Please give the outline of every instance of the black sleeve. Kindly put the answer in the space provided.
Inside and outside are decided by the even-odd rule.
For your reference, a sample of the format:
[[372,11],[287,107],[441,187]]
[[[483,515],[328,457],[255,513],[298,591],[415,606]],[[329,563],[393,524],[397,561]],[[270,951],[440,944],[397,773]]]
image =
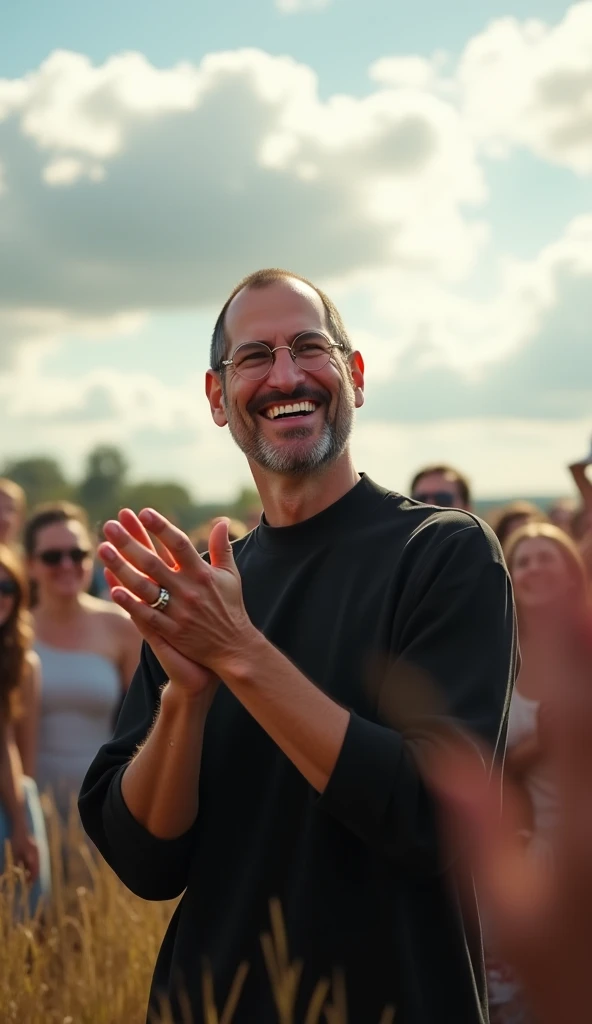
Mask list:
[[107,862],[127,887],[139,897],[149,900],[166,900],[180,895],[186,887],[189,862],[193,847],[193,828],[180,837],[170,840],[155,837],[136,821],[125,804],[121,791],[121,776],[140,743],[144,742],[152,726],[159,707],[161,687],[166,680],[165,674],[149,647],[144,643],[139,665],[125,699],[118,721],[114,737],[99,750],[84,779],[78,803],[79,811],[84,828]]
[[[438,528],[420,556],[396,611],[391,664],[378,696],[379,722],[371,722],[352,712],[342,751],[319,804],[366,842],[410,870],[436,870],[441,862],[433,801],[421,779],[413,749],[418,739],[435,736],[443,723],[459,725],[487,742],[492,749],[503,739],[508,706],[516,669],[516,628],[511,584],[497,543],[483,525],[466,517],[462,527],[442,538]],[[397,704],[414,681],[428,680],[437,699],[415,712],[412,726],[393,728]]]

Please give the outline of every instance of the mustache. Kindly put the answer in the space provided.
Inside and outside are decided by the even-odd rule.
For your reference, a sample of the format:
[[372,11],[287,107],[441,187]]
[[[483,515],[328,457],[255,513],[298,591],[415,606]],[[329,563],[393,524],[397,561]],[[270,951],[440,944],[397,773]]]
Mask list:
[[266,394],[259,396],[247,405],[247,412],[250,414],[256,414],[269,405],[284,405],[306,400],[313,401],[320,405],[327,404],[330,400],[330,396],[326,391],[303,386],[300,386],[288,395],[276,390],[271,391]]

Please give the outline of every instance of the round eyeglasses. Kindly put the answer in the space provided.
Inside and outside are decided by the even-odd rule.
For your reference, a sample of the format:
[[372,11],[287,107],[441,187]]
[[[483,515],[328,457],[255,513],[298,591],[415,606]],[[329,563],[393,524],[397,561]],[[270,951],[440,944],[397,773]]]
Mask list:
[[236,373],[246,380],[261,380],[269,374],[273,366],[275,354],[278,350],[285,349],[289,351],[294,362],[301,368],[307,371],[318,371],[328,364],[334,349],[343,349],[343,345],[333,341],[326,335],[319,331],[305,331],[296,336],[290,346],[285,345],[272,348],[265,342],[247,342],[238,346],[231,359],[221,361],[221,366],[226,367],[233,366]]

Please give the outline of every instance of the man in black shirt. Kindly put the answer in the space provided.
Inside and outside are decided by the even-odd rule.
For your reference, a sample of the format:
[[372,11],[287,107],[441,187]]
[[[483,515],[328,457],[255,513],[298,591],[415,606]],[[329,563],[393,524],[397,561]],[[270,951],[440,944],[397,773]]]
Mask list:
[[[115,601],[127,608],[147,642],[112,740],[100,750],[85,779],[78,807],[86,830],[124,883],[143,898],[161,900],[184,894],[169,927],[156,965],[150,1003],[154,1011],[164,995],[181,1023],[185,998],[195,1024],[205,1022],[201,972],[207,964],[219,1006],[223,1005],[241,963],[249,966],[233,1020],[237,1024],[271,1024],[277,1020],[278,983],[260,936],[269,930],[270,901],[277,899],[284,913],[290,957],[302,964],[293,1021],[302,1024],[319,983],[332,982],[335,1001],[345,992],[349,1024],[432,1024],[480,1024],[486,1017],[477,917],[463,918],[438,840],[434,806],[416,765],[444,722],[468,728],[494,746],[500,741],[515,664],[514,614],[509,582],[497,542],[489,529],[467,512],[431,508],[385,490],[355,471],[348,447],[353,418],[363,399],[363,364],[330,300],[307,281],[282,271],[253,274],[229,298],[215,327],[206,385],[214,422],[229,429],[248,459],[265,512],[255,531],[230,547],[223,522],[211,534],[209,563],[200,558],[184,535],[153,510],[123,513],[104,528],[108,542],[100,547]],[[437,708],[418,710],[395,729],[391,711],[416,677],[428,678],[438,692]],[[157,555],[146,530],[160,541]]]

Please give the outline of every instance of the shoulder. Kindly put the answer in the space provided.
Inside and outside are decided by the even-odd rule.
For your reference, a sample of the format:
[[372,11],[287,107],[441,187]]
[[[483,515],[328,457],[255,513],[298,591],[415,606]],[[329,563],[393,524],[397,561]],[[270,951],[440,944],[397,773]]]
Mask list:
[[440,508],[425,505],[396,492],[381,489],[381,503],[375,510],[375,515],[379,517],[384,530],[397,537],[398,546],[417,558],[455,552],[480,556],[483,560],[504,563],[500,544],[491,527],[473,513],[458,509]]
[[112,602],[86,594],[82,598],[82,602],[85,612],[90,615],[99,617],[108,623],[115,623],[121,620],[129,619],[128,613]]
[[416,527],[412,536],[416,538],[422,543],[435,549],[442,547],[481,553],[483,557],[503,563],[503,557],[499,541],[490,526],[472,513],[455,509],[435,509],[428,507],[428,514],[423,517]]
[[104,629],[118,637],[124,638],[128,636],[137,635],[136,629],[128,613],[115,603],[91,596],[86,594],[83,599],[86,612],[95,618],[98,624]]

